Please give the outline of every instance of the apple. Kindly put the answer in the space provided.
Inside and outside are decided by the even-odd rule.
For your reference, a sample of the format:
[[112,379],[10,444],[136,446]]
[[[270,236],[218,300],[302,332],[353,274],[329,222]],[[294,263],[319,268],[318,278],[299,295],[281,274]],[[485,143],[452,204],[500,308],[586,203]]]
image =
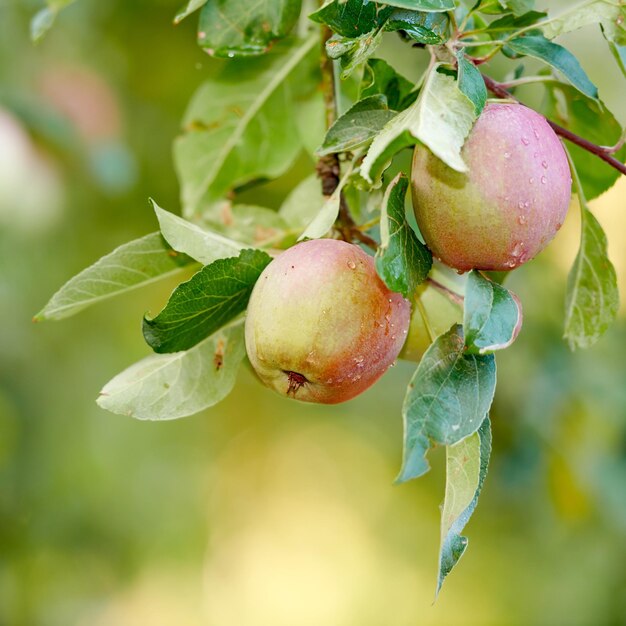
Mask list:
[[462,150],[462,156],[468,167],[467,174],[454,171],[422,145],[415,147],[412,170],[412,193],[415,216],[422,235],[435,257],[459,271],[475,269],[504,271],[513,269],[536,256],[552,239],[564,221],[570,202],[572,180],[567,157],[561,142],[544,117],[521,104],[496,103],[487,105],[475,124]]
[[249,360],[262,382],[282,395],[303,401],[332,404],[349,400],[370,387],[396,359],[406,338],[410,320],[410,303],[400,295],[389,290],[377,274],[373,258],[356,246],[339,240],[319,239],[300,243],[283,252],[267,266],[257,281],[250,298],[245,326],[245,341]]

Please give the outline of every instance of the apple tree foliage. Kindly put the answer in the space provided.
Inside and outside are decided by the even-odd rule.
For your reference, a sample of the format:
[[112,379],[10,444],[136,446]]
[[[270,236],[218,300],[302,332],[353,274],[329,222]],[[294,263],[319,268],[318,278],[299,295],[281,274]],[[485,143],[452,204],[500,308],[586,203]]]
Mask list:
[[[405,213],[410,172],[402,172],[402,154],[420,142],[453,169],[464,171],[461,148],[491,94],[513,98],[518,84],[535,84],[544,91],[540,112],[560,127],[570,158],[574,188],[582,216],[580,248],[567,283],[564,336],[572,349],[592,346],[614,320],[618,306],[616,274],[607,256],[606,236],[587,203],[614,185],[626,156],[621,127],[598,97],[598,91],[574,55],[555,39],[579,28],[600,28],[607,45],[607,63],[613,57],[626,75],[626,3],[621,0],[585,0],[554,15],[537,10],[532,0],[329,0],[321,5],[305,0],[189,0],[174,17],[176,23],[197,12],[197,42],[210,56],[230,58],[218,75],[206,81],[191,98],[172,151],[180,184],[181,216],[152,203],[159,230],[117,248],[63,285],[35,318],[39,320],[62,319],[100,301],[174,275],[194,275],[176,288],[161,313],[143,320],[143,336],[154,353],[114,377],[102,390],[97,402],[105,409],[140,419],[163,420],[190,415],[220,402],[232,389],[245,354],[242,322],[253,285],[273,256],[304,238],[335,236],[376,248],[376,270],[388,286],[413,301],[414,315],[428,316],[419,299],[426,281],[465,306],[462,321],[434,337],[412,376],[403,404],[404,448],[399,483],[427,472],[426,453],[437,444],[446,448],[447,481],[442,511],[438,589],[467,547],[462,531],[474,509],[487,472],[491,443],[489,412],[496,386],[496,352],[513,343],[521,323],[520,301],[503,286],[504,274],[471,272],[462,280],[434,260]],[[240,203],[240,192],[284,175],[303,152],[311,156],[311,176],[297,183],[279,210]],[[382,39],[397,36],[405,43],[405,54],[423,60],[424,74],[413,83],[376,54]],[[52,0],[32,21],[32,38],[40,39],[69,0]],[[482,76],[483,64],[500,53],[510,62],[510,73],[504,84]],[[540,70],[527,74],[527,59]]]

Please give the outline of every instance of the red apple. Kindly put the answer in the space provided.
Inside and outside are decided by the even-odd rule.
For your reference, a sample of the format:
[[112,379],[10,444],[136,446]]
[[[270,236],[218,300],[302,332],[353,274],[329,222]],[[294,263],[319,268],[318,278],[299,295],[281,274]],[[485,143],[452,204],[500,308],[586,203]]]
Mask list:
[[267,266],[257,282],[250,299],[245,328],[246,348],[251,364],[264,384],[281,394],[303,401],[332,404],[351,399],[372,385],[396,359],[406,338],[410,319],[410,303],[400,295],[389,290],[376,273],[373,258],[356,246],[338,240],[320,239],[299,243],[281,254]]
[[435,256],[448,265],[462,271],[473,269],[492,270],[510,270],[533,258],[550,242],[564,221],[570,201],[571,189],[571,175],[567,158],[561,142],[544,117],[522,104],[487,104],[462,149],[462,156],[469,169],[468,173],[460,173],[450,168],[422,145],[417,146],[414,153],[412,176],[413,203],[417,222],[425,240]]

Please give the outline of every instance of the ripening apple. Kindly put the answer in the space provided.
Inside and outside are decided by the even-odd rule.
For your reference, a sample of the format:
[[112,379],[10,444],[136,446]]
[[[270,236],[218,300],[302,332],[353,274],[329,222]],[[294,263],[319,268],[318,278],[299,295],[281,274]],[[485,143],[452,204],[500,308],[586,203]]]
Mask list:
[[376,273],[373,258],[358,247],[339,240],[319,239],[300,243],[282,253],[267,266],[257,281],[250,298],[245,328],[246,347],[249,360],[262,382],[282,395],[304,401],[331,404],[342,402],[354,397],[372,385],[396,359],[407,336],[410,318],[410,303],[400,295],[389,290]]
[[464,271],[472,269],[493,270],[510,270],[535,257],[552,239],[564,221],[570,201],[572,179],[566,154],[559,139],[543,116],[520,104],[493,103],[487,105],[475,124],[462,150],[462,156],[468,167],[468,173],[460,173],[450,168],[422,144],[415,148],[412,171],[412,194],[416,219],[423,237],[435,256],[451,267]]

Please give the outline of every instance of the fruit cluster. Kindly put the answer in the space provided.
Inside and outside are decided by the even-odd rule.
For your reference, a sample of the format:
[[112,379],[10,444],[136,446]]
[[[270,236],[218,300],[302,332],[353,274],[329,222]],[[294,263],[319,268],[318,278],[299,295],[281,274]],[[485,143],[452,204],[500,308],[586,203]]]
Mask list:
[[[411,323],[411,306],[408,300],[388,289],[376,272],[373,258],[353,244],[331,239],[319,239],[299,243],[277,257],[263,272],[253,291],[248,308],[245,337],[249,360],[263,383],[286,396],[309,402],[336,403],[351,399],[372,385],[398,357],[408,336]],[[461,152],[468,169],[467,174],[454,171],[421,144],[415,148],[412,172],[412,197],[416,220],[425,241],[435,257],[455,270],[512,270],[536,256],[552,240],[565,218],[570,200],[572,182],[567,156],[556,134],[541,115],[519,104],[497,103],[485,106]],[[409,342],[424,341],[411,332]]]

